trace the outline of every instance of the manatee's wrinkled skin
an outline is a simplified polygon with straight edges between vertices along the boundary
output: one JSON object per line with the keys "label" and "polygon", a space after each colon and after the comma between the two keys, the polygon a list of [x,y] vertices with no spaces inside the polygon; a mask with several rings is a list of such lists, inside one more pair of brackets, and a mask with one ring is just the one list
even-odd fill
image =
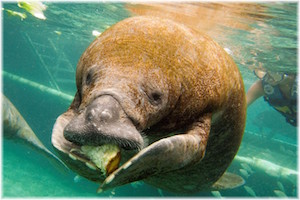
{"label": "manatee's wrinkled skin", "polygon": [[55,123],[51,141],[68,166],[78,173],[92,180],[102,182],[105,177],[100,172],[85,156],[78,153],[77,149],[82,145],[100,145],[104,143],[116,143],[122,148],[123,165],[105,179],[98,191],[101,191],[131,182],[141,180],[160,188],[179,193],[187,193],[210,189],[215,182],[222,176],[236,154],[240,144],[244,130],[246,110],[244,88],[240,72],[231,57],[216,43],[209,37],[200,32],[168,20],[149,17],[134,17],[122,21],[108,29],[89,46],[80,58],[77,68],[76,75],[77,93],[68,111],[60,116]]}

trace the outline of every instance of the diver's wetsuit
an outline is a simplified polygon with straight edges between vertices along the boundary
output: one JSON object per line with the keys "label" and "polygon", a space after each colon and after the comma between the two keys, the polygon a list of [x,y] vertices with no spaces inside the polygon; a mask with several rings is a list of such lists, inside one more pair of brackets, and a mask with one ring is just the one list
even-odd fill
{"label": "diver's wetsuit", "polygon": [[278,85],[272,86],[269,84],[263,79],[262,78],[262,83],[265,94],[264,98],[267,102],[284,116],[286,117],[286,121],[290,123],[291,125],[296,126],[297,126],[297,77],[296,77],[292,87],[291,88],[290,92],[291,98],[287,99],[283,94]]}

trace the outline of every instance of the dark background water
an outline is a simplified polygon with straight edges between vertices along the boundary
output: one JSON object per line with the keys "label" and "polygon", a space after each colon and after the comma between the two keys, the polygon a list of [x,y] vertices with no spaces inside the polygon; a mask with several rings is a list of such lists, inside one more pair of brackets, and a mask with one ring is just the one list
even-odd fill
{"label": "dark background water", "polygon": [[[2,11],[2,71],[22,77],[73,96],[76,90],[75,79],[75,73],[76,65],[82,53],[95,38],[92,34],[93,30],[103,31],[113,24],[132,15],[147,14],[150,7],[159,8],[152,4],[142,8],[135,4],[115,3],[55,3],[47,2],[48,9],[43,13],[47,17],[46,21],[38,19],[27,13],[27,18],[23,20],[15,16],[10,16],[6,11]],[[215,18],[207,18],[205,22],[210,25],[201,27],[223,46],[229,49],[243,76],[246,90],[256,79],[251,70],[259,66],[272,70],[279,71],[297,72],[297,3],[273,3],[244,5],[226,4],[200,4],[201,12],[208,14],[212,9]],[[6,197],[35,197],[54,196],[90,197],[101,196],[106,197],[143,196],[175,196],[175,195],[152,187],[141,182],[130,184],[102,194],[95,194],[98,185],[83,178],[79,178],[72,172],[62,173],[55,168],[41,155],[13,141],[3,139],[2,172],[2,195]],[[260,99],[251,106],[248,110],[245,134],[238,156],[251,157],[257,157],[297,171],[298,144],[297,129],[286,123],[284,118]],[[64,112],[70,104],[70,100],[65,100],[41,91],[3,75],[3,92],[14,104],[43,143],[52,151],[51,138],[51,131],[57,116]],[[279,189],[282,184],[287,196],[297,197],[298,183],[288,178],[270,176],[266,171],[253,169],[248,175],[245,186],[252,188],[256,195],[265,197],[276,196],[274,191]],[[220,191],[222,196],[252,196],[243,186],[232,190]],[[241,162],[234,161],[228,170],[243,176]],[[3,8],[21,12],[27,12],[18,7],[16,3],[2,3]],[[199,25],[194,21],[193,14],[200,15],[191,11],[185,22],[195,26]],[[161,5],[165,10],[162,15],[175,8],[174,4]],[[201,192],[191,196],[212,196],[211,192]],[[183,16],[187,15],[179,9],[175,14]]]}

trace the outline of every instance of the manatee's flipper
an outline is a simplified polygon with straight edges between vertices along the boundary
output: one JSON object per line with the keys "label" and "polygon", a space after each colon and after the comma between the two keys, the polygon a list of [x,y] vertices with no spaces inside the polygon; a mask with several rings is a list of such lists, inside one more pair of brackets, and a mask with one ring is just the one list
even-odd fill
{"label": "manatee's flipper", "polygon": [[156,174],[160,174],[182,168],[188,165],[192,165],[200,161],[204,156],[211,123],[211,114],[207,114],[192,125],[185,134],[177,135],[162,139],[145,148],[110,175],[105,180],[98,190],[98,192],[126,184],[127,183],[141,180]]}
{"label": "manatee's flipper", "polygon": [[241,176],[228,172],[225,172],[222,176],[217,182],[213,184],[212,189],[213,190],[233,189],[240,186],[244,185],[245,181]]}
{"label": "manatee's flipper", "polygon": [[59,169],[65,173],[67,169],[64,163],[55,156],[52,152],[47,149],[37,137],[33,131],[12,103],[3,95],[2,96],[2,112],[3,128],[3,132],[4,138],[9,139],[20,142],[26,145],[42,154],[47,157],[52,164]]}

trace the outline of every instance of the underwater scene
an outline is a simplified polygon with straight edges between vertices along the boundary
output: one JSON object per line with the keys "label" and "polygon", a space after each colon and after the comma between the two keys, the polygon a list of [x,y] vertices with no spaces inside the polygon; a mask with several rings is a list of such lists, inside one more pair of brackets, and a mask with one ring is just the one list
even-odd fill
{"label": "underwater scene", "polygon": [[[113,2],[98,3],[94,2],[19,2],[2,2],[2,113],[2,197],[79,197],[83,198],[94,197],[109,198],[132,197],[174,197],[215,198],[229,197],[262,198],[298,198],[298,159],[297,96],[298,13],[298,2],[245,2],[241,3],[213,2],[170,2],[166,3],[152,2],[121,3]],[[78,174],[76,170],[69,169],[63,161],[78,162],[77,150],[70,149],[69,156],[61,152],[57,145],[63,149],[52,136],[52,132],[61,127],[54,127],[57,118],[69,108],[77,91],[76,84],[76,68],[82,54],[95,39],[114,24],[132,16],[153,16],[172,20],[206,34],[219,44],[234,60],[242,76],[248,103],[244,134],[237,153],[225,172],[236,175],[234,180],[240,180],[235,184],[232,179],[222,182],[222,186],[191,193],[178,193],[159,188],[142,181],[127,181],[126,184],[103,191],[99,187],[101,183],[94,182]],[[96,166],[85,161],[86,169],[92,170]],[[172,184],[185,188],[184,183],[179,181]],[[252,90],[257,86],[262,87],[256,91]],[[118,152],[114,159],[120,160]],[[150,172],[141,170],[142,175]],[[155,169],[150,169],[151,173],[155,173]],[[196,178],[191,174],[191,179]]]}

